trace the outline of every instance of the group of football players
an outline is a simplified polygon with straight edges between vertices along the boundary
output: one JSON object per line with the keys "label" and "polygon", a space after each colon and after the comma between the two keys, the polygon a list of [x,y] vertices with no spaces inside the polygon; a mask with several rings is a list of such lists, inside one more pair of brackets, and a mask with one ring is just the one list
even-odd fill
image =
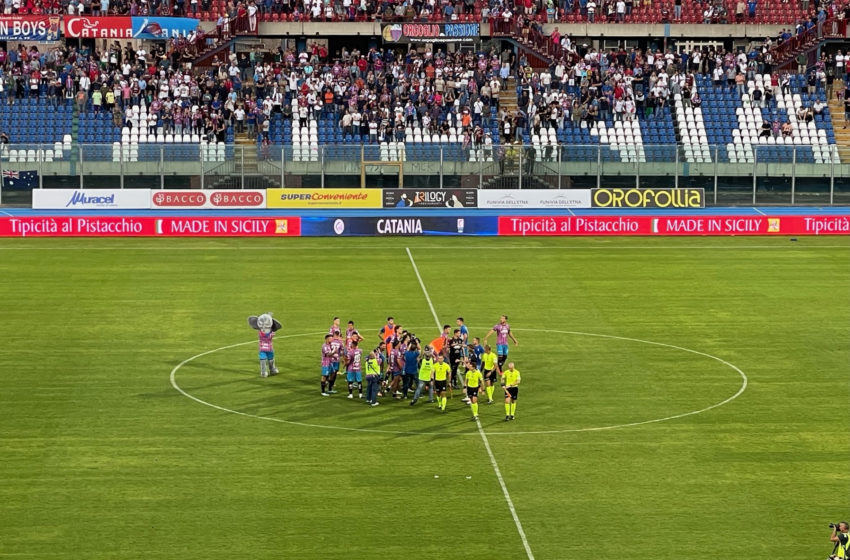
{"label": "group of football players", "polygon": [[[446,412],[447,394],[452,397],[454,389],[462,391],[463,402],[471,406],[473,420],[478,421],[479,390],[486,394],[488,404],[492,404],[497,384],[503,388],[505,400],[506,421],[514,420],[521,377],[513,362],[507,363],[509,340],[518,345],[504,314],[482,340],[478,337],[469,338],[469,331],[462,317],[457,318],[455,327],[444,325],[441,336],[424,345],[416,335],[396,324],[393,317],[388,317],[386,324],[378,331],[379,343],[373,350],[367,352],[362,348],[366,345],[365,338],[357,329],[353,321],[349,321],[343,338],[339,317],[335,317],[325,337],[321,352],[321,395],[327,397],[337,393],[334,387],[342,367],[345,374],[349,399],[353,399],[355,388],[359,398],[363,398],[364,372],[367,386],[366,399],[371,406],[378,406],[378,397],[389,396],[397,400],[405,400],[413,390],[410,406],[414,406],[427,388],[430,403],[436,403],[441,411]],[[496,336],[496,353],[486,341],[494,332]]]}

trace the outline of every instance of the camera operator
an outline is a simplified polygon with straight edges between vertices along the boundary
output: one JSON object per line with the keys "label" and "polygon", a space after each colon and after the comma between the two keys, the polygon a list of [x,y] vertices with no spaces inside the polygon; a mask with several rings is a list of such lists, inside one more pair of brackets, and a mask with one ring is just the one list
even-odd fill
{"label": "camera operator", "polygon": [[836,524],[830,524],[830,528],[832,529],[832,533],[830,540],[836,544],[830,559],[850,559],[850,524],[845,521]]}

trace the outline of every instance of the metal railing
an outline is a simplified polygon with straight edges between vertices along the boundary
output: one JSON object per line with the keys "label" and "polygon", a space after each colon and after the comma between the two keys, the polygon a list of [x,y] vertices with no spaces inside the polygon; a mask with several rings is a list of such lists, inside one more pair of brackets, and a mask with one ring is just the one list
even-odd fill
{"label": "metal railing", "polygon": [[[832,18],[788,39],[770,49],[774,62],[779,69],[792,69],[796,64],[795,55],[815,47],[819,41],[829,38],[835,39],[847,37],[847,20]],[[807,66],[815,62],[810,55]]]}
{"label": "metal railing", "polygon": [[479,146],[386,143],[312,146],[200,145],[180,144],[86,145],[5,145],[0,148],[0,174],[4,179],[0,194],[6,202],[26,199],[31,188],[129,188],[180,189],[302,187],[316,188],[361,187],[361,172],[367,187],[469,188],[498,189],[561,189],[612,186],[632,188],[658,187],[685,188],[706,188],[708,204],[729,205],[778,204],[850,205],[850,149],[845,153],[836,145],[736,144],[714,145],[537,145]]}

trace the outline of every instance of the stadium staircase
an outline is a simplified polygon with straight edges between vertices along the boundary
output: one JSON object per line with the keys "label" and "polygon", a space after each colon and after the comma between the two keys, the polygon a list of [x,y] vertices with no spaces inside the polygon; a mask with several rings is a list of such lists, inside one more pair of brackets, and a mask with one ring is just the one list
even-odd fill
{"label": "stadium staircase", "polygon": [[[828,102],[829,111],[832,116],[832,125],[835,137],[835,141],[840,163],[846,163],[850,162],[850,129],[844,129],[844,104],[833,96]],[[833,85],[833,90],[838,92],[840,88],[845,88],[843,81],[837,79]]]}
{"label": "stadium staircase", "polygon": [[518,48],[519,52],[526,55],[528,65],[536,70],[548,68],[561,58],[566,56],[573,62],[578,62],[578,55],[565,50],[554,44],[549,36],[519,25],[516,19],[506,22],[500,19],[492,20],[490,27],[491,35],[510,42]]}
{"label": "stadium staircase", "polygon": [[232,46],[237,42],[236,37],[208,46],[198,52],[192,62],[194,67],[203,68],[210,67],[216,61],[224,62],[226,61]]}
{"label": "stadium staircase", "polygon": [[845,42],[847,37],[847,20],[831,19],[824,22],[820,34],[817,25],[801,34],[794,36],[781,44],[774,46],[771,51],[776,69],[781,70],[796,71],[797,67],[796,57],[803,53],[807,55],[810,67],[818,61],[821,47],[828,41]]}
{"label": "stadium staircase", "polygon": [[506,80],[506,86],[500,94],[499,105],[506,110],[508,114],[515,114],[518,109],[518,104],[517,95],[515,94],[517,86],[517,81],[515,77],[511,77]]}
{"label": "stadium staircase", "polygon": [[215,60],[226,61],[230,51],[240,38],[257,37],[259,25],[252,32],[249,28],[247,17],[232,17],[227,25],[222,27],[216,27],[215,31],[205,37],[212,40],[212,44],[205,41],[199,44],[192,44],[185,48],[192,54],[192,62],[195,67],[210,67]]}
{"label": "stadium staircase", "polygon": [[516,46],[521,54],[525,54],[528,62],[528,65],[536,70],[548,68],[554,63],[554,59],[537,47],[531,41],[525,42],[521,39],[513,36],[504,36],[501,38]]}
{"label": "stadium staircase", "polygon": [[[233,156],[226,161],[220,162],[208,162],[209,169],[205,173],[203,188],[208,189],[242,189],[244,177],[244,189],[264,189],[281,187],[279,175],[271,176],[264,174],[260,167],[256,142],[248,137],[247,133],[236,133],[234,137],[234,149]],[[194,177],[191,183],[191,188],[202,188],[200,177]]]}
{"label": "stadium staircase", "polygon": [[[520,189],[519,183],[520,179],[517,166],[506,165],[504,174],[500,176],[498,164],[495,164],[484,170],[484,181],[481,188],[486,189]],[[552,177],[557,183],[557,175],[537,175],[540,171],[541,162],[536,162],[534,171],[535,175],[523,175],[522,180],[522,189],[534,189],[538,190],[547,189],[557,189],[557,184],[553,185],[551,182]],[[477,178],[472,176],[475,185],[477,186]]]}

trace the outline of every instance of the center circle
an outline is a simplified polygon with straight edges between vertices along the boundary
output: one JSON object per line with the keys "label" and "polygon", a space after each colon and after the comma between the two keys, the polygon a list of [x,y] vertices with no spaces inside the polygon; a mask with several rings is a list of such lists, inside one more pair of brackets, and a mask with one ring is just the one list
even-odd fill
{"label": "center circle", "polygon": [[[510,435],[552,434],[600,431],[634,427],[668,421],[704,413],[727,404],[741,395],[747,388],[748,378],[740,368],[716,356],[684,347],[634,338],[592,333],[551,329],[530,329],[514,328],[517,333],[572,335],[580,337],[589,337],[588,340],[607,340],[648,345],[675,350],[715,361],[735,371],[741,379],[740,389],[724,400],[694,410],[657,418],[599,426],[564,429],[518,431],[492,430],[487,431],[488,436]],[[246,417],[304,427],[356,432],[401,435],[460,436],[478,436],[478,431],[408,431],[361,427],[337,426],[297,421],[231,409],[202,399],[181,388],[177,381],[177,372],[185,366],[203,357],[233,348],[256,344],[256,339],[221,347],[201,353],[186,359],[171,370],[170,379],[172,386],[184,396],[199,403],[221,411]],[[317,332],[276,336],[276,340],[282,340],[327,334],[323,331]],[[338,380],[338,387],[345,389],[344,374]],[[316,390],[315,401],[311,401],[310,406],[322,399]],[[501,406],[501,401],[498,396],[494,396],[495,406]],[[267,381],[256,376],[251,380],[262,383]],[[372,407],[355,407],[361,412]],[[318,386],[318,372],[314,384]],[[374,416],[368,417],[371,422],[375,421]],[[525,403],[520,399],[521,406]],[[303,379],[296,380],[303,383]]]}

